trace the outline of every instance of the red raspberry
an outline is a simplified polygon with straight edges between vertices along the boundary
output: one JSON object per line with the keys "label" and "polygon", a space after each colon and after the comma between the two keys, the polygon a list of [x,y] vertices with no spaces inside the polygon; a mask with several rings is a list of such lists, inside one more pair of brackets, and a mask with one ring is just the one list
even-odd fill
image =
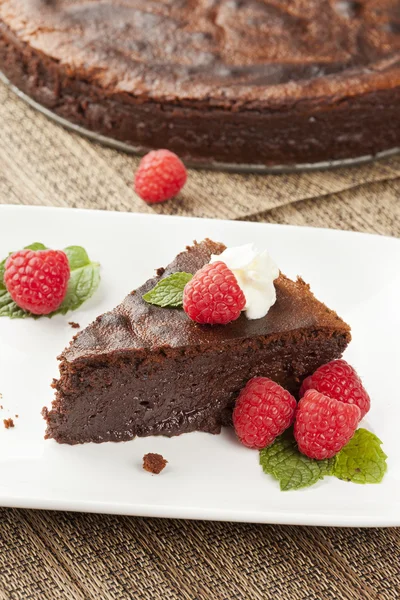
{"label": "red raspberry", "polygon": [[244,445],[253,448],[261,449],[269,445],[293,423],[296,407],[296,401],[292,395],[275,382],[265,377],[255,377],[249,381],[239,394],[233,413],[233,422],[237,436]]}
{"label": "red raspberry", "polygon": [[186,168],[177,155],[167,150],[163,150],[152,151],[143,157],[135,174],[134,185],[136,193],[144,200],[149,203],[157,203],[162,202],[176,195],[183,187],[186,182],[187,176]]}
{"label": "red raspberry", "polygon": [[360,409],[356,405],[344,403],[333,398],[328,397],[315,390],[308,390],[298,404],[294,428],[294,433],[300,452],[311,458],[318,459],[330,458],[337,454],[348,442],[353,436],[357,428],[360,417]]}
{"label": "red raspberry", "polygon": [[360,408],[362,419],[370,408],[370,398],[354,368],[345,361],[341,359],[332,361],[318,368],[314,373],[303,381],[300,391],[300,396],[303,396],[308,389],[314,389],[331,398],[350,404],[354,404]]}
{"label": "red raspberry", "polygon": [[183,297],[183,307],[188,316],[193,320],[202,324],[226,324],[237,319],[240,315],[245,306],[246,301],[243,293],[232,271],[221,261],[206,265],[198,271],[185,287]]}
{"label": "red raspberry", "polygon": [[9,256],[5,265],[4,282],[12,298],[21,309],[38,315],[48,314],[56,310],[62,303],[66,294],[70,273],[70,269],[68,259],[65,253],[61,251],[49,250],[34,251],[30,250],[22,250]]}

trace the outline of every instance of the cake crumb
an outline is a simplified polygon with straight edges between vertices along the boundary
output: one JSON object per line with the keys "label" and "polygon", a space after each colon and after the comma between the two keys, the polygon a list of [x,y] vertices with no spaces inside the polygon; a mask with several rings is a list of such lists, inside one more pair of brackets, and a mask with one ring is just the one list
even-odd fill
{"label": "cake crumb", "polygon": [[165,467],[168,462],[162,455],[155,453],[149,453],[143,456],[143,469],[151,473],[155,474],[159,474]]}
{"label": "cake crumb", "polygon": [[80,324],[72,321],[68,323],[71,327],[71,328],[76,329],[80,328]]}
{"label": "cake crumb", "polygon": [[15,418],[19,418],[19,415],[17,414],[15,414]]}
{"label": "cake crumb", "polygon": [[10,419],[4,419],[3,422],[4,426],[6,429],[13,428],[14,426],[14,424],[13,419],[9,418]]}

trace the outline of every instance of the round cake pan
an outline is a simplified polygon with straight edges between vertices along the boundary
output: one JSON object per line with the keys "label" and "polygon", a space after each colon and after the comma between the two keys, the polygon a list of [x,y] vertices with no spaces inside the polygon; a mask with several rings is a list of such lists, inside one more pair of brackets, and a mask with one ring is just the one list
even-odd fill
{"label": "round cake pan", "polygon": [[[372,161],[392,156],[400,152],[400,148],[394,148],[372,155],[366,155],[354,158],[326,161],[315,163],[306,163],[291,165],[275,165],[271,166],[258,164],[243,164],[206,161],[184,161],[189,168],[208,169],[240,173],[275,174],[319,170],[361,165]],[[63,127],[86,137],[99,144],[136,155],[143,155],[151,149],[125,143],[89,130],[64,119],[31,98],[10,82],[8,78],[0,70],[0,81],[7,85],[11,91],[33,108]]]}

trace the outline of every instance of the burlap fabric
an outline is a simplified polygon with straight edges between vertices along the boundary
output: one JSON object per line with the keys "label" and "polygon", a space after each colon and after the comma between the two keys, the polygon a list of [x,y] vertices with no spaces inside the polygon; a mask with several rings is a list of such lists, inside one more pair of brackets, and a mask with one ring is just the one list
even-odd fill
{"label": "burlap fabric", "polygon": [[[214,523],[0,509],[0,600],[33,599],[127,599],[304,600],[400,599],[400,529],[334,529]],[[327,172],[273,176],[257,176],[191,171],[187,186],[177,199],[156,207],[148,207],[132,192],[132,174],[136,159],[96,145],[65,131],[34,112],[0,85],[0,203],[12,203],[93,208],[241,219],[349,229],[400,236],[400,157],[370,165]]]}

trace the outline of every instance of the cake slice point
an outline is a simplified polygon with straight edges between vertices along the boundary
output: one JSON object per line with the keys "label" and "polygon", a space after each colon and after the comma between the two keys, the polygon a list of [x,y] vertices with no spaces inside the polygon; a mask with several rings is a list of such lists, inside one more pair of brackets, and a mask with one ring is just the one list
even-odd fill
{"label": "cake slice point", "polygon": [[128,295],[122,303],[113,310],[100,316],[90,325],[76,336],[60,356],[60,378],[53,383],[56,393],[51,410],[43,408],[43,415],[47,423],[46,438],[54,438],[57,442],[72,444],[88,442],[125,441],[135,437],[161,434],[171,436],[193,431],[219,433],[222,425],[229,425],[233,406],[240,389],[254,376],[269,377],[296,395],[303,380],[321,365],[340,357],[351,339],[350,328],[338,315],[316,299],[302,278],[293,281],[281,274],[275,282],[277,301],[263,319],[249,320],[243,313],[238,320],[226,325],[202,326],[190,320],[182,309],[160,307],[146,303],[141,297],[154,287],[160,279],[179,271],[194,273],[210,261],[211,255],[222,253],[226,246],[207,239],[189,247],[165,268],[158,269],[156,276]]}

